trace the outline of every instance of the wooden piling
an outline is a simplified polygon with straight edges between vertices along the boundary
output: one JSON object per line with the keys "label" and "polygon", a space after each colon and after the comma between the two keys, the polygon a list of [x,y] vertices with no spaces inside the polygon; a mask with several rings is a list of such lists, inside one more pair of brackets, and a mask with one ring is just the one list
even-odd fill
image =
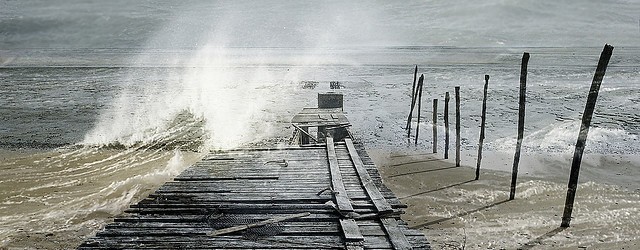
{"label": "wooden piling", "polygon": [[460,117],[461,117],[460,112],[460,87],[456,85],[455,90],[456,114],[456,144],[456,167],[460,167],[460,151],[461,141],[460,136],[461,132]]}
{"label": "wooden piling", "polygon": [[445,135],[445,146],[444,159],[448,159],[449,143],[449,116],[448,118],[449,110],[449,101],[450,99],[449,92],[446,92],[445,95],[444,117]]}
{"label": "wooden piling", "polygon": [[410,137],[411,129],[411,124],[412,116],[415,104],[416,98],[416,85],[417,71],[418,69],[416,64],[415,68],[411,95],[412,99],[411,103],[410,110],[407,121],[406,129],[408,130],[407,133],[408,138]]}
{"label": "wooden piling", "polygon": [[520,80],[519,105],[519,112],[518,127],[517,142],[512,171],[512,177],[510,191],[510,196],[509,200],[513,200],[515,197],[516,185],[518,172],[518,168],[520,157],[523,138],[525,117],[526,91],[527,68],[529,59],[529,53],[525,52],[522,58]]}
{"label": "wooden piling", "polygon": [[417,101],[418,105],[418,113],[416,129],[415,144],[416,145],[417,145],[419,133],[419,127],[421,115],[421,106],[422,92],[424,80],[424,77],[422,73],[419,79],[417,88],[416,92],[418,92],[418,97]]}
{"label": "wooden piling", "polygon": [[433,99],[433,120],[432,124],[433,134],[433,152],[434,154],[437,153],[437,113],[438,99]]}
{"label": "wooden piling", "polygon": [[587,99],[578,138],[576,144],[571,169],[565,205],[562,220],[561,227],[569,227],[570,223],[578,180],[581,162],[589,129],[600,87],[614,47],[606,43],[601,54]]}
{"label": "wooden piling", "polygon": [[479,140],[478,153],[477,164],[475,180],[479,180],[480,169],[482,157],[482,153],[483,143],[485,136],[486,111],[486,103],[488,87],[489,75],[485,75],[485,80],[484,89],[483,100],[481,118],[481,127]]}

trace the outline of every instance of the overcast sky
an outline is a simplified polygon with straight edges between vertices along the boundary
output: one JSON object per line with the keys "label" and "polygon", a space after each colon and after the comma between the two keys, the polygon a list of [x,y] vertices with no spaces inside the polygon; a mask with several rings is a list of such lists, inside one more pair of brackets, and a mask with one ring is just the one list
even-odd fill
{"label": "overcast sky", "polygon": [[353,46],[599,46],[607,42],[619,46],[640,46],[640,5],[634,0],[573,1],[565,0],[544,1],[526,0],[401,1],[161,1],[96,0],[92,1],[6,1],[0,1],[0,49],[25,48],[169,48],[199,47],[209,45],[237,47],[330,47]]}

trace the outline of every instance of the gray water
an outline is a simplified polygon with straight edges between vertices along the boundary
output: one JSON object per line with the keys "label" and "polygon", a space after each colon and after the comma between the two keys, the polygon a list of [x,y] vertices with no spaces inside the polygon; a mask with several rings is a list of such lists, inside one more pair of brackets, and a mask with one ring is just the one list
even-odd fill
{"label": "gray water", "polygon": [[[132,143],[131,135],[155,128],[163,129],[167,122],[184,110],[205,118],[211,124],[217,123],[216,119],[233,120],[235,116],[220,117],[220,107],[241,109],[253,116],[271,116],[277,113],[291,114],[304,106],[313,106],[313,94],[324,89],[310,90],[302,89],[301,81],[319,81],[323,87],[330,81],[341,81],[345,87],[346,107],[358,131],[374,131],[378,134],[362,134],[363,140],[373,147],[398,146],[403,140],[397,139],[408,111],[413,65],[418,65],[420,74],[425,74],[426,82],[423,113],[427,123],[431,122],[431,99],[439,97],[441,117],[445,91],[453,95],[453,87],[461,85],[463,145],[471,150],[477,143],[482,86],[485,74],[491,75],[488,99],[488,150],[511,149],[517,116],[517,104],[520,56],[525,51],[531,53],[528,82],[528,103],[525,148],[531,152],[568,152],[573,145],[600,48],[520,48],[378,47],[362,49],[335,49],[312,53],[313,63],[296,64],[292,62],[309,56],[307,50],[292,48],[259,48],[225,49],[224,55],[188,50],[179,53],[137,52],[139,57],[164,57],[179,58],[195,54],[206,59],[187,68],[174,65],[148,66],[38,66],[13,66],[0,69],[2,80],[0,111],[4,120],[1,127],[0,144],[5,147],[48,148],[80,144]],[[636,84],[640,79],[638,68],[640,48],[616,48],[602,87],[588,146],[591,151],[604,154],[637,154],[640,119],[638,112],[640,97]],[[262,118],[236,117],[243,124],[262,123]],[[207,65],[208,55],[225,61],[226,65]],[[270,124],[286,123],[290,117],[271,118]],[[87,49],[96,59],[105,54]],[[248,98],[253,105],[237,103]],[[210,82],[197,82],[202,76]],[[424,146],[431,145],[426,136]],[[258,52],[263,59],[254,58]],[[214,83],[216,77],[224,80]],[[229,100],[220,100],[223,95]],[[149,117],[150,113],[159,117]]]}

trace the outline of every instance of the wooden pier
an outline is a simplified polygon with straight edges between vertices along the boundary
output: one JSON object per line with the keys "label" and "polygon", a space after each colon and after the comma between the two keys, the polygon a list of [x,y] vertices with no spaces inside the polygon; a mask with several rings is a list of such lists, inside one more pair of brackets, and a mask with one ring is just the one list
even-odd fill
{"label": "wooden pier", "polygon": [[[430,249],[427,239],[420,231],[411,229],[399,218],[405,207],[388,188],[384,186],[378,171],[361,144],[354,143],[347,133],[344,139],[334,141],[331,133],[326,133],[327,128],[345,128],[348,122],[340,109],[306,109],[293,122],[308,122],[319,127],[318,135],[330,134],[313,145],[294,145],[284,148],[253,148],[211,152],[200,161],[187,169],[172,181],[165,184],[147,198],[134,205],[95,236],[84,242],[78,249],[166,248],[229,249]],[[327,120],[330,124],[319,123],[320,119],[299,119],[303,117],[320,117],[335,117]]]}

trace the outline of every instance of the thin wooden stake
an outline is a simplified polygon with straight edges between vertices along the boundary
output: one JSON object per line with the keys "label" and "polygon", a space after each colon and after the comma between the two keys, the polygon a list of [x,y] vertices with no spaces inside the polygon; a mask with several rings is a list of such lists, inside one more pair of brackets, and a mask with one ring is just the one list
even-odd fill
{"label": "thin wooden stake", "polygon": [[408,130],[407,133],[408,139],[410,136],[411,128],[411,124],[412,116],[415,104],[416,98],[416,83],[417,73],[418,69],[416,64],[415,68],[413,82],[412,88],[412,92],[411,96],[412,98],[410,110],[408,117],[406,128]]}
{"label": "thin wooden stake", "polygon": [[461,117],[460,112],[460,87],[456,85],[455,90],[456,114],[456,144],[456,167],[460,167],[460,154],[461,140],[460,136],[461,132],[460,117]]}
{"label": "thin wooden stake", "polygon": [[614,47],[606,43],[600,57],[588,96],[583,115],[581,126],[575,148],[572,164],[563,216],[562,219],[561,227],[569,227],[570,225],[571,217],[577,186],[581,162],[592,117],[602,81],[604,76]]}
{"label": "thin wooden stake", "polygon": [[437,113],[438,99],[433,99],[433,120],[432,124],[433,134],[433,152],[434,154],[437,153]]}
{"label": "thin wooden stake", "polygon": [[424,80],[424,76],[421,74],[420,78],[419,78],[417,90],[418,94],[418,100],[417,98],[418,108],[418,115],[416,129],[415,144],[417,147],[419,132],[419,127],[421,115],[421,103],[423,86]]}
{"label": "thin wooden stake", "polygon": [[450,99],[449,92],[446,92],[445,95],[444,117],[445,135],[445,146],[444,159],[448,159],[449,147],[449,139],[450,141],[449,134],[449,116],[448,118],[449,112],[449,103]]}
{"label": "thin wooden stake", "polygon": [[478,152],[477,164],[475,180],[479,179],[480,170],[482,155],[483,141],[485,137],[485,133],[486,113],[486,103],[488,87],[489,75],[485,75],[484,94],[482,107],[481,122],[481,128],[479,141]]}
{"label": "thin wooden stake", "polygon": [[517,138],[517,142],[512,172],[512,176],[510,192],[510,196],[509,200],[513,200],[515,197],[516,185],[518,172],[518,168],[520,157],[523,138],[525,121],[526,88],[527,69],[529,57],[529,53],[524,52],[522,59],[520,81],[519,106],[518,133]]}

